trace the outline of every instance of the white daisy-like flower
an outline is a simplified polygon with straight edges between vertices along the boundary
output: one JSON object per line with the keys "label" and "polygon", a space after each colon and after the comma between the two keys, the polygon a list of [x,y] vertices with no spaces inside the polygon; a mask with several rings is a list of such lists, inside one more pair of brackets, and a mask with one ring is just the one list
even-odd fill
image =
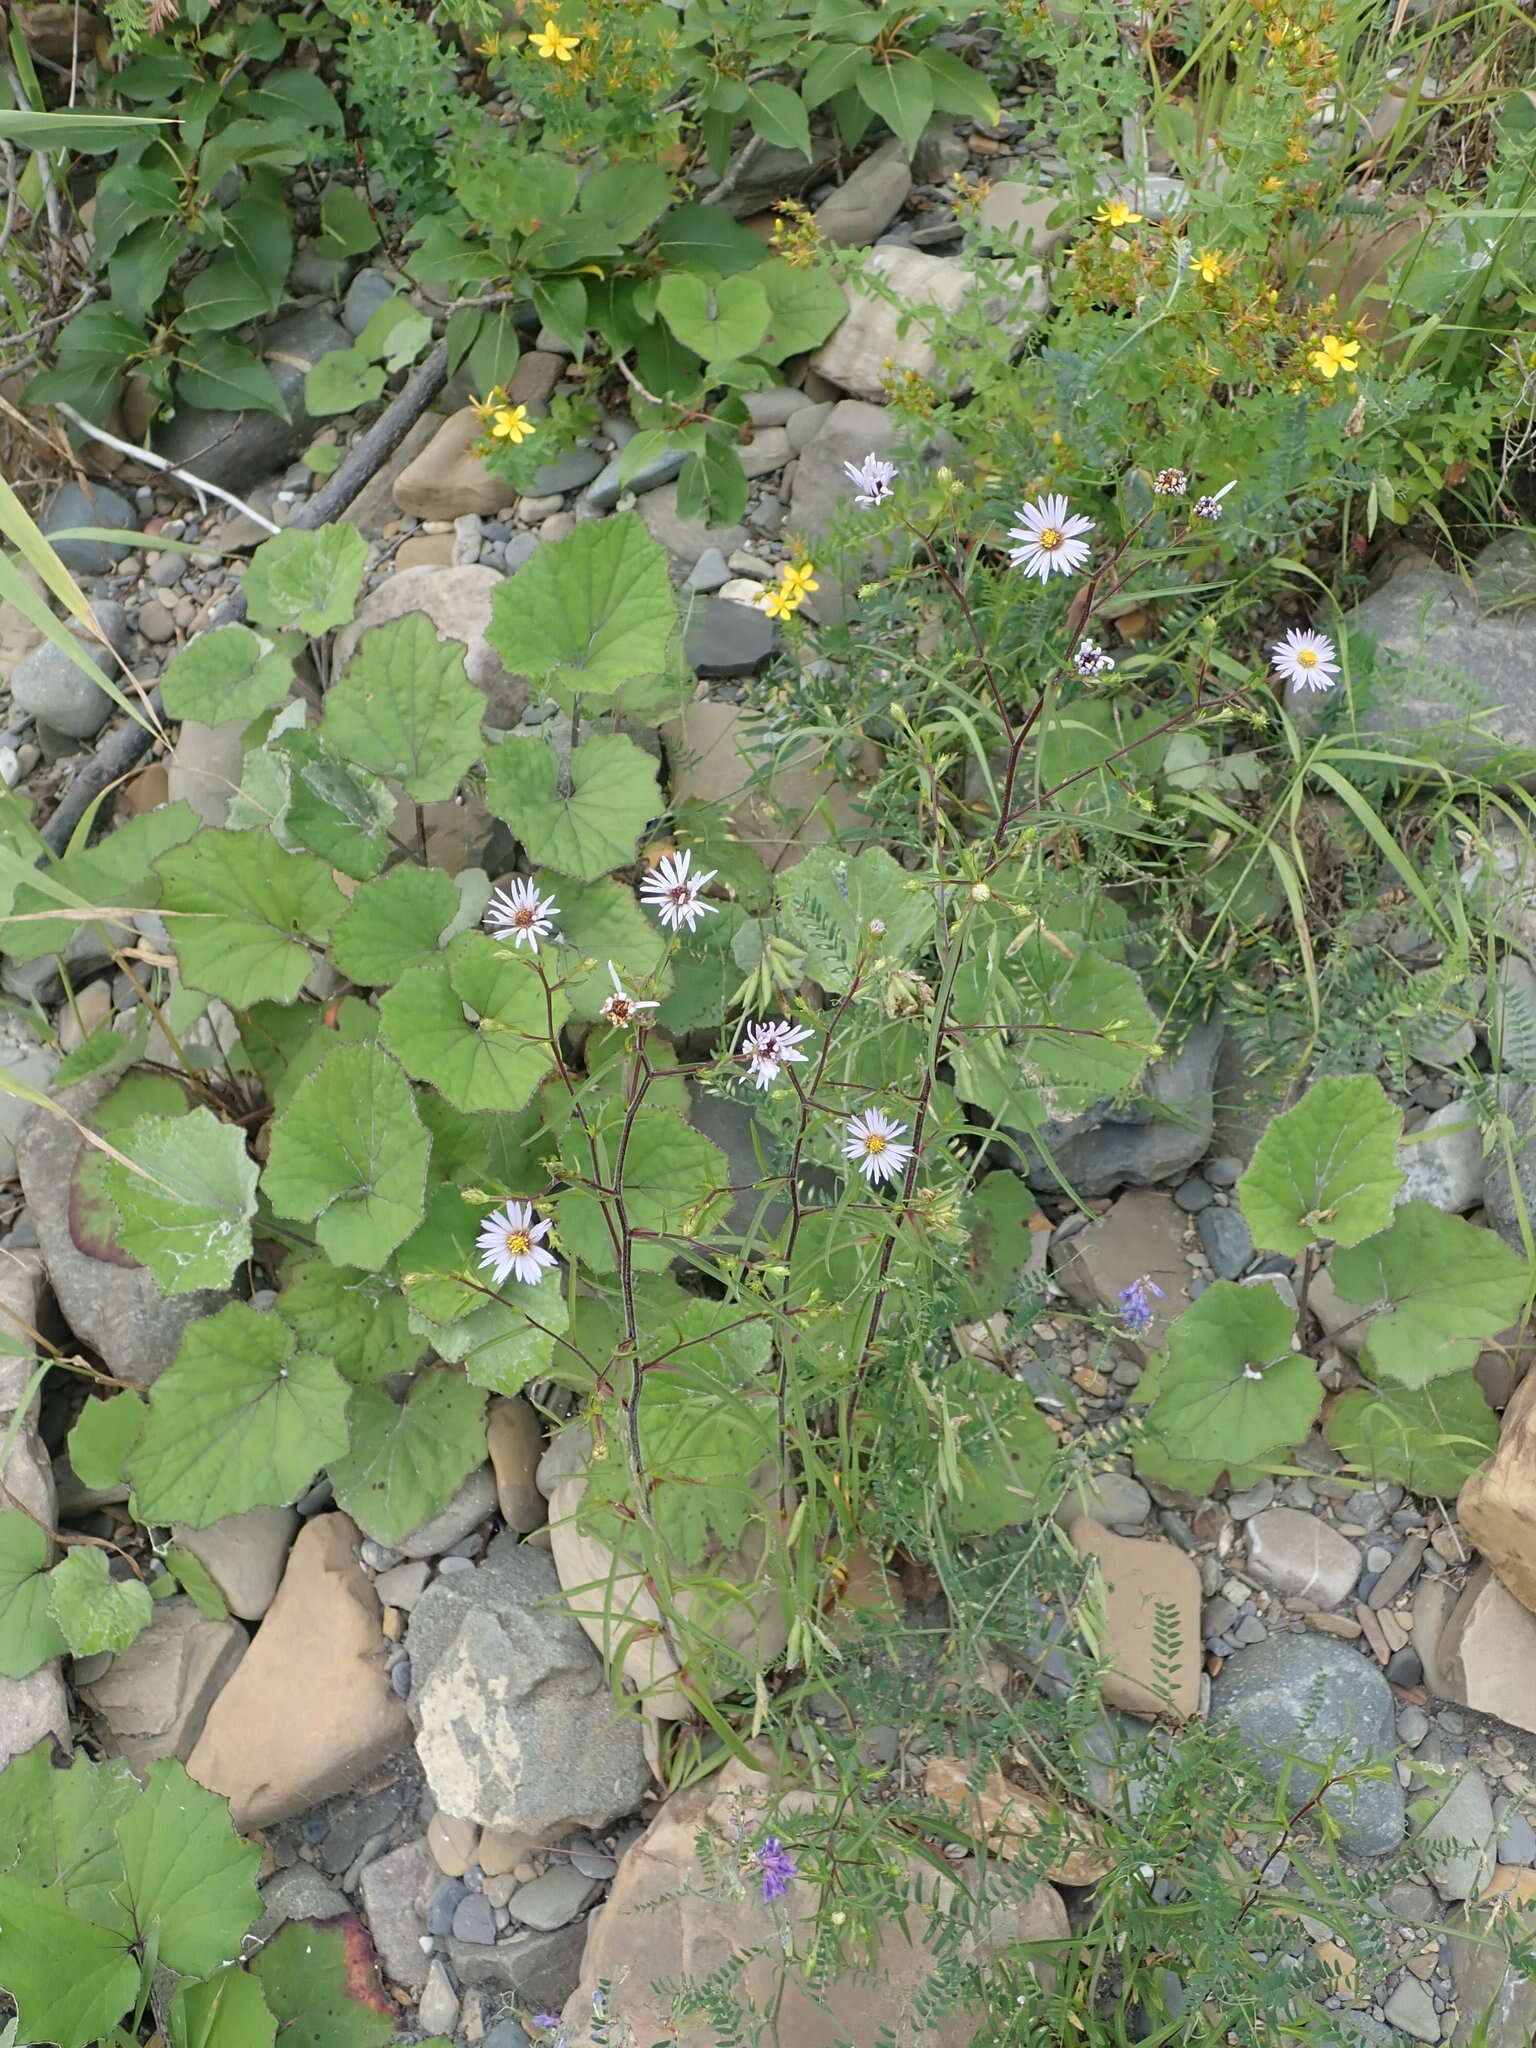
{"label": "white daisy-like flower", "polygon": [[1115,669],[1116,663],[1092,638],[1083,638],[1074,657],[1074,665],[1079,676],[1088,679],[1111,672]]}
{"label": "white daisy-like flower", "polygon": [[691,852],[666,855],[640,882],[639,893],[642,901],[657,912],[661,922],[676,931],[686,926],[690,933],[702,914],[715,912],[719,907],[702,900],[702,891],[718,871],[690,873]]}
{"label": "white daisy-like flower", "polygon": [[738,1056],[749,1060],[749,1076],[761,1090],[766,1090],[777,1078],[784,1063],[803,1063],[808,1056],[797,1047],[814,1035],[809,1028],[794,1027],[784,1021],[770,1020],[746,1026],[738,1050]]}
{"label": "white daisy-like flower", "polygon": [[1093,530],[1094,521],[1082,515],[1069,514],[1067,498],[1051,494],[1036,503],[1025,503],[1016,515],[1020,523],[1009,529],[1009,536],[1022,544],[1009,552],[1010,563],[1044,582],[1052,572],[1076,572],[1086,563],[1090,551],[1088,543],[1079,537]]}
{"label": "white daisy-like flower", "polygon": [[487,1217],[476,1242],[481,1251],[480,1268],[491,1270],[496,1287],[501,1287],[510,1276],[522,1284],[537,1285],[545,1271],[555,1267],[559,1261],[541,1244],[551,1227],[550,1220],[536,1221],[532,1205],[524,1201],[510,1201]]}
{"label": "white daisy-like flower", "polygon": [[858,488],[854,502],[860,506],[872,507],[881,503],[891,495],[891,487],[898,473],[895,465],[871,453],[859,464],[844,462],[843,467],[846,475]]}
{"label": "white daisy-like flower", "polygon": [[618,979],[613,963],[609,961],[607,966],[614,993],[601,1006],[600,1015],[604,1021],[618,1028],[628,1028],[636,1022],[640,1013],[659,1008],[658,1001],[641,1001],[628,993]]}
{"label": "white daisy-like flower", "polygon": [[899,1142],[906,1132],[906,1125],[889,1117],[880,1109],[872,1109],[849,1118],[845,1128],[844,1155],[854,1162],[870,1183],[877,1184],[893,1178],[904,1170],[914,1151],[910,1145]]}
{"label": "white daisy-like flower", "polygon": [[1271,644],[1272,666],[1275,673],[1298,688],[1314,692],[1330,690],[1338,680],[1339,669],[1336,646],[1328,636],[1314,629],[1291,629],[1283,639]]}
{"label": "white daisy-like flower", "polygon": [[517,878],[504,890],[494,891],[482,919],[497,939],[511,939],[514,947],[526,943],[536,954],[540,939],[553,936],[552,916],[558,915],[559,907],[552,896],[541,896],[538,886],[531,878]]}

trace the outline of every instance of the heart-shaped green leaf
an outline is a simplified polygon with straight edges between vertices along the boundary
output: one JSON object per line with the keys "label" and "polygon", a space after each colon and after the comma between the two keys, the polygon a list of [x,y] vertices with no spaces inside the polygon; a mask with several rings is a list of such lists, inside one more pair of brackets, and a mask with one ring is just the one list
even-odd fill
{"label": "heart-shaped green leaf", "polygon": [[1451,1499],[1498,1443],[1499,1423],[1472,1371],[1458,1372],[1419,1388],[1385,1386],[1347,1391],[1332,1402],[1324,1424],[1324,1437],[1357,1470],[1371,1479],[1394,1481],[1423,1496]]}
{"label": "heart-shaped green leaf", "polygon": [[364,633],[343,677],[328,691],[321,734],[341,755],[378,775],[398,780],[418,803],[448,799],[482,749],[480,730],[485,701],[467,678],[462,642],[440,640],[424,613],[416,613]]}
{"label": "heart-shaped green leaf", "polygon": [[197,1529],[257,1505],[285,1505],[297,1497],[319,1469],[347,1450],[347,1385],[328,1361],[296,1350],[292,1329],[279,1317],[235,1303],[186,1330],[176,1361],[154,1382],[142,1433],[128,1461],[128,1475],[142,1520],[154,1523],[183,1522]]}
{"label": "heart-shaped green leaf", "polygon": [[145,1790],[122,1817],[117,1829],[125,1876],[124,1894],[138,1941],[153,1949],[165,1967],[190,1977],[205,1976],[240,1951],[244,1936],[262,1907],[255,1883],[262,1851],[239,1837],[230,1823],[228,1801],[191,1780],[179,1762],[164,1760],[149,1765]]}
{"label": "heart-shaped green leaf", "polygon": [[559,1339],[569,1325],[565,1275],[560,1268],[548,1271],[532,1286],[509,1279],[499,1294],[481,1263],[476,1238],[486,1211],[464,1201],[455,1188],[443,1188],[434,1196],[421,1229],[399,1252],[396,1262],[411,1310],[412,1327],[429,1340],[440,1357],[462,1364],[473,1385],[508,1395],[535,1379],[546,1375],[579,1386],[591,1377]]}
{"label": "heart-shaped green leaf", "polygon": [[[633,892],[617,881],[604,880],[562,889],[559,925],[563,949],[554,957],[563,973],[562,987],[576,1022],[594,1022],[613,991],[607,964],[611,962],[627,989],[644,986],[647,995],[662,996],[673,986],[666,930],[642,911]],[[586,973],[578,971],[583,958],[595,963]]]}
{"label": "heart-shaped green leaf", "polygon": [[315,1221],[316,1236],[325,1253],[338,1264],[375,1269],[416,1228],[423,1210],[429,1139],[417,1116],[413,1090],[398,1065],[374,1044],[339,1045],[299,1086],[271,1126],[271,1146],[262,1186],[277,1215]]}
{"label": "heart-shaped green leaf", "polygon": [[1485,1339],[1519,1320],[1529,1279],[1527,1263],[1491,1230],[1478,1228],[1423,1201],[1414,1199],[1398,1208],[1389,1228],[1363,1242],[1335,1251],[1329,1268],[1337,1290],[1347,1302],[1380,1304],[1382,1311],[1369,1323],[1361,1358],[1371,1372],[1412,1388],[1472,1367]]}
{"label": "heart-shaped green leaf", "polygon": [[487,805],[512,827],[534,862],[589,882],[632,860],[638,838],[662,807],[655,762],[627,736],[607,733],[581,743],[570,756],[568,786],[562,788],[560,766],[552,749],[536,738],[509,738],[491,752],[487,762]]}
{"label": "heart-shaped green leaf", "polygon": [[470,1473],[486,1459],[485,1395],[454,1371],[432,1370],[417,1375],[400,1405],[380,1386],[358,1386],[350,1403],[351,1448],[344,1458],[333,1461],[328,1470],[338,1503],[368,1535],[383,1544],[396,1545],[441,1512]]}
{"label": "heart-shaped green leaf", "polygon": [[561,992],[546,993],[533,958],[498,946],[484,935],[467,934],[439,961],[409,970],[379,1004],[385,1042],[411,1075],[440,1089],[450,1103],[464,1112],[520,1109],[555,1062],[551,1039],[565,1021],[569,1009]]}
{"label": "heart-shaped green leaf", "polygon": [[409,1330],[405,1302],[384,1277],[334,1263],[319,1254],[305,1254],[286,1263],[276,1311],[292,1327],[299,1349],[328,1358],[351,1383],[373,1382],[411,1369],[420,1361],[425,1347]]}
{"label": "heart-shaped green leaf", "polygon": [[184,980],[241,1010],[262,999],[291,1004],[315,962],[311,944],[324,941],[345,905],[325,863],[311,855],[287,852],[264,833],[209,830],[164,854],[157,863],[164,909],[185,914],[167,919]]}
{"label": "heart-shaped green leaf", "polygon": [[178,1117],[141,1117],[117,1137],[118,1149],[139,1171],[112,1158],[101,1161],[100,1180],[117,1214],[116,1238],[122,1249],[150,1271],[161,1290],[169,1295],[227,1286],[237,1268],[250,1257],[258,1171],[240,1127],[223,1123],[201,1105]]}
{"label": "heart-shaped green leaf", "polygon": [[51,1544],[47,1533],[28,1515],[16,1510],[0,1510],[0,1679],[23,1679],[52,1659],[65,1653],[67,1646],[49,1607],[48,1570]]}
{"label": "heart-shaped green leaf", "polygon": [[[677,1111],[644,1103],[631,1119],[622,1163],[625,1212],[632,1232],[632,1263],[644,1270],[660,1270],[669,1264],[678,1246],[666,1240],[706,1237],[729,1206],[730,1169],[725,1154],[686,1122]],[[616,1270],[613,1241],[598,1197],[574,1186],[556,1200],[560,1234],[573,1255],[598,1274]],[[599,1178],[616,1170],[625,1112],[619,1104],[609,1104],[592,1131],[598,1162],[597,1171],[585,1135],[569,1131],[562,1141],[562,1161],[571,1180]]]}
{"label": "heart-shaped green leaf", "polygon": [[173,717],[214,724],[233,719],[254,719],[286,700],[293,673],[291,660],[247,627],[235,624],[199,634],[166,667],[161,686],[166,711]]}
{"label": "heart-shaped green leaf", "polygon": [[243,583],[249,617],[257,624],[278,630],[295,629],[312,638],[344,623],[352,617],[367,561],[367,542],[353,525],[335,524],[311,530],[292,528],[279,533],[255,549]]}
{"label": "heart-shaped green leaf", "polygon": [[330,953],[337,970],[362,986],[385,986],[399,979],[408,968],[434,959],[440,938],[459,910],[459,894],[451,877],[437,870],[402,865],[360,887],[335,930]]}
{"label": "heart-shaped green leaf", "polygon": [[1357,1075],[1319,1079],[1296,1107],[1271,1120],[1237,1189],[1243,1211],[1257,1246],[1294,1255],[1327,1240],[1348,1247],[1385,1228],[1392,1218],[1394,1199],[1404,1177],[1396,1161],[1403,1120],[1374,1077]]}
{"label": "heart-shaped green leaf", "polygon": [[518,572],[495,587],[487,638],[510,672],[528,676],[538,687],[605,697],[638,678],[669,672],[678,665],[678,615],[669,580],[665,548],[651,538],[635,513],[586,523],[563,540],[541,547]]}
{"label": "heart-shaped green leaf", "polygon": [[74,1546],[47,1577],[49,1610],[74,1657],[85,1657],[104,1652],[119,1653],[127,1649],[152,1620],[153,1604],[147,1587],[137,1578],[112,1579],[104,1550]]}
{"label": "heart-shaped green leaf", "polygon": [[686,271],[671,271],[663,276],[657,296],[657,310],[679,341],[709,362],[722,362],[750,355],[769,332],[770,310],[768,298],[754,271],[712,280]]}
{"label": "heart-shaped green leaf", "polygon": [[1219,1279],[1169,1329],[1166,1349],[1153,1360],[1138,1389],[1138,1398],[1148,1402],[1144,1436],[1170,1457],[1220,1460],[1222,1466],[1245,1465],[1303,1441],[1316,1418],[1323,1394],[1311,1359],[1293,1352],[1295,1314],[1269,1285],[1248,1288]]}

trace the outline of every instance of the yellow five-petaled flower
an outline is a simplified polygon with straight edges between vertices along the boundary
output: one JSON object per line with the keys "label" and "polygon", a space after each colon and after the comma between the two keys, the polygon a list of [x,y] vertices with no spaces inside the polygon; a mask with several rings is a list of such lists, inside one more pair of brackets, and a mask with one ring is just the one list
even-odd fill
{"label": "yellow five-petaled flower", "polygon": [[485,398],[470,398],[470,408],[481,421],[493,419],[498,411],[506,405],[505,395],[498,386],[492,390]]}
{"label": "yellow five-petaled flower", "polygon": [[786,619],[794,615],[808,596],[819,588],[812,564],[808,561],[797,565],[786,565],[782,572],[779,588],[766,591],[758,603],[772,619]]}
{"label": "yellow five-petaled flower", "polygon": [[529,420],[526,407],[521,405],[497,409],[492,421],[491,432],[493,438],[504,440],[515,447],[535,432],[534,423]]}
{"label": "yellow five-petaled flower", "polygon": [[1143,221],[1144,215],[1133,210],[1123,201],[1116,199],[1108,202],[1094,217],[1098,221],[1114,230]]}
{"label": "yellow five-petaled flower", "polygon": [[564,32],[553,18],[546,17],[544,29],[530,34],[529,43],[543,59],[565,63],[572,62],[580,41],[578,36]]}
{"label": "yellow five-petaled flower", "polygon": [[1227,260],[1218,250],[1206,249],[1199,252],[1193,259],[1192,267],[1201,281],[1208,285],[1215,285],[1227,272]]}
{"label": "yellow five-petaled flower", "polygon": [[1332,381],[1341,369],[1352,372],[1357,368],[1361,344],[1357,340],[1343,341],[1332,334],[1322,336],[1319,346],[1309,354],[1310,366],[1327,381]]}

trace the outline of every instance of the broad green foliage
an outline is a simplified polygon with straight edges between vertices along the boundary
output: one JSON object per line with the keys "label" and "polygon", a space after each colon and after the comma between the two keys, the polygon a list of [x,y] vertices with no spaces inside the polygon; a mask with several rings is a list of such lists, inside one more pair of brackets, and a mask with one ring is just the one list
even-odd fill
{"label": "broad green foliage", "polygon": [[463,648],[457,641],[440,641],[425,615],[413,613],[402,619],[365,632],[344,674],[327,694],[321,734],[342,756],[382,776],[398,780],[418,803],[448,798],[481,750],[480,725],[485,700],[466,678]]}
{"label": "broad green foliage", "polygon": [[880,993],[890,967],[905,965],[931,940],[934,928],[933,891],[907,875],[884,849],[871,848],[851,859],[830,847],[818,847],[789,870],[777,887],[779,910],[789,936],[805,950],[806,970],[829,989],[841,993],[858,980],[870,996]]}
{"label": "broad green foliage", "polygon": [[0,1678],[19,1680],[66,1650],[66,1643],[50,1608],[48,1572],[51,1549],[49,1537],[30,1516],[16,1510],[0,1510]]}
{"label": "broad green foliage", "polygon": [[50,1612],[73,1656],[84,1657],[104,1651],[119,1652],[127,1648],[151,1621],[152,1601],[146,1586],[137,1578],[112,1579],[105,1551],[81,1546],[72,1548],[48,1577],[48,1600]]}
{"label": "broad green foliage", "polygon": [[346,1456],[331,1463],[330,1474],[338,1503],[368,1535],[385,1544],[395,1544],[438,1514],[485,1456],[484,1397],[455,1373],[435,1369],[417,1375],[401,1405],[379,1386],[359,1386],[348,1405],[352,1445]]}
{"label": "broad green foliage", "polygon": [[563,1024],[568,1009],[560,992],[547,993],[530,956],[499,947],[486,936],[461,937],[439,962],[409,970],[380,1003],[384,1040],[409,1074],[438,1088],[453,1106],[466,1112],[515,1110],[523,1105],[554,1062],[549,1033]]}
{"label": "broad green foliage", "polygon": [[1000,1121],[1032,1126],[1051,1118],[1065,1118],[1134,1085],[1157,1046],[1157,1026],[1135,973],[1100,951],[1039,932],[1007,944],[994,932],[984,948],[962,965],[955,987],[955,1016],[968,1030],[953,1055],[958,1091]]}
{"label": "broad green foliage", "polygon": [[47,1740],[0,1772],[0,1830],[12,1858],[0,1882],[0,1979],[18,2003],[20,2022],[28,2038],[81,2048],[108,2035],[136,1999],[140,1974],[134,1951],[148,1951],[167,1969],[195,1979],[219,1969],[235,1954],[261,1907],[254,1880],[261,1852],[235,1835],[223,1801],[192,1782],[178,1762],[154,1762],[140,1787],[121,1763],[55,1768]]}
{"label": "broad green foliage", "polygon": [[516,574],[496,587],[487,637],[510,672],[524,674],[542,691],[579,692],[588,697],[610,696],[623,685],[676,666],[677,608],[668,582],[666,551],[649,536],[634,513],[583,525],[561,542],[540,548]]}
{"label": "broad green foliage", "polygon": [[179,719],[193,719],[212,724],[235,718],[256,718],[285,700],[294,674],[290,655],[245,626],[236,624],[200,634],[172,658],[161,681],[162,695],[168,714]]}
{"label": "broad green foliage", "polygon": [[278,2025],[278,2048],[382,2048],[395,2034],[391,2019],[355,1993],[349,1979],[346,1937],[342,1930],[294,1922],[283,1926],[254,1959],[252,1968]]}
{"label": "broad green foliage", "polygon": [[141,1430],[145,1411],[143,1400],[135,1391],[127,1391],[86,1401],[68,1437],[69,1464],[85,1486],[107,1488],[122,1481],[128,1455]]}
{"label": "broad green foliage", "polygon": [[430,1141],[415,1112],[413,1093],[399,1066],[374,1045],[339,1045],[303,1082],[274,1123],[264,1188],[277,1214],[313,1221],[321,1248],[338,1266],[378,1267],[417,1224],[421,1214]]}
{"label": "broad green foliage", "polygon": [[1362,1361],[1374,1374],[1412,1388],[1471,1367],[1486,1339],[1518,1320],[1528,1285],[1527,1264],[1490,1229],[1479,1229],[1418,1199],[1400,1206],[1388,1230],[1335,1254],[1330,1268],[1336,1287],[1345,1301],[1379,1305],[1362,1350]]}
{"label": "broad green foliage", "polygon": [[[80,906],[127,908],[151,905],[159,899],[158,879],[153,865],[164,852],[192,839],[199,829],[196,814],[182,801],[125,823],[105,841],[70,853],[47,869],[47,887],[23,879],[15,892],[14,909],[18,918],[55,908],[62,901]],[[13,960],[26,961],[64,950],[79,928],[75,920],[40,917],[37,922],[7,925],[4,950]],[[99,926],[115,944],[126,942],[125,921],[104,917]]]}
{"label": "broad green foliage", "polygon": [[181,914],[168,920],[182,974],[189,983],[242,1008],[263,999],[292,1003],[316,957],[310,947],[326,938],[345,905],[325,864],[311,855],[286,852],[262,833],[205,830],[159,859],[163,909]]}
{"label": "broad green foliage", "polygon": [[328,1358],[348,1381],[366,1384],[411,1369],[421,1358],[424,1346],[408,1330],[406,1304],[381,1275],[337,1265],[321,1254],[298,1256],[286,1263],[276,1311],[293,1330],[299,1349]]}
{"label": "broad green foliage", "polygon": [[169,2048],[272,2048],[277,2027],[256,1976],[231,1964],[202,1980],[182,1982],[172,1999],[168,2017]]}
{"label": "broad green foliage", "polygon": [[[613,993],[607,964],[611,962],[625,986],[659,997],[670,989],[674,970],[664,929],[641,910],[632,891],[617,881],[601,880],[583,886],[562,886],[559,930],[569,952],[560,957],[565,973],[563,992],[575,1022],[596,1022],[602,1005]],[[584,959],[594,963],[585,974],[578,972],[575,963]]]}
{"label": "broad green foliage", "polygon": [[536,1286],[509,1285],[499,1297],[491,1287],[489,1276],[479,1271],[475,1239],[481,1212],[450,1188],[442,1188],[433,1199],[421,1229],[402,1248],[396,1258],[413,1328],[442,1358],[462,1365],[472,1384],[502,1394],[516,1393],[532,1379],[547,1374],[582,1387],[588,1376],[572,1369],[577,1362],[560,1340],[569,1323],[571,1312],[559,1273],[547,1272]]}
{"label": "broad green foliage", "polygon": [[314,1354],[297,1351],[293,1332],[281,1318],[235,1303],[187,1329],[175,1362],[154,1382],[141,1434],[128,1459],[128,1473],[141,1516],[147,1521],[202,1526],[259,1504],[282,1505],[296,1498],[317,1471],[347,1449],[347,1387],[333,1365]]}
{"label": "broad green foliage", "polygon": [[[1209,1471],[1211,1484],[1223,1469],[1265,1459],[1301,1441],[1316,1418],[1323,1394],[1311,1359],[1293,1352],[1294,1315],[1273,1288],[1218,1280],[1178,1318],[1169,1331],[1166,1349],[1153,1360],[1137,1391],[1146,1404],[1145,1441],[1154,1455],[1189,1461],[1190,1470]],[[1144,1462],[1139,1438],[1135,1452],[1139,1469],[1155,1473],[1156,1467]]]}
{"label": "broad green foliage", "polygon": [[1382,1386],[1347,1391],[1331,1403],[1323,1425],[1326,1438],[1364,1477],[1399,1482],[1420,1495],[1451,1499],[1498,1443],[1499,1424],[1471,1370],[1452,1374],[1421,1387]]}
{"label": "broad green foliage", "polygon": [[101,1162],[101,1180],[118,1214],[116,1236],[123,1250],[149,1268],[161,1290],[169,1295],[225,1286],[251,1251],[251,1222],[256,1210],[257,1164],[249,1157],[241,1129],[221,1122],[204,1106],[172,1118],[141,1117],[117,1137],[118,1149],[137,1171],[115,1159]]}
{"label": "broad green foliage", "polygon": [[[686,1123],[678,1111],[644,1104],[629,1121],[626,1143],[623,1116],[609,1115],[590,1140],[568,1133],[562,1148],[562,1166],[573,1182],[589,1178],[595,1173],[589,1143],[609,1172],[617,1169],[622,1143],[625,1221],[634,1233],[633,1256],[635,1267],[658,1271],[668,1264],[675,1248],[667,1239],[705,1237],[729,1204],[730,1171],[724,1153]],[[596,1274],[612,1273],[618,1265],[614,1245],[600,1202],[590,1193],[573,1185],[556,1202],[562,1240]]]}
{"label": "broad green foliage", "polygon": [[342,524],[311,531],[295,529],[279,533],[256,549],[244,579],[248,613],[255,625],[278,631],[293,629],[312,637],[344,623],[351,616],[360,589],[368,545],[355,528]]}
{"label": "broad green foliage", "polygon": [[1403,1121],[1373,1077],[1360,1075],[1318,1080],[1301,1103],[1269,1124],[1238,1187],[1242,1207],[1257,1246],[1295,1255],[1322,1241],[1349,1247],[1383,1229],[1391,1219],[1394,1197],[1404,1178],[1395,1160]]}
{"label": "broad green foliage", "polygon": [[535,862],[581,880],[592,881],[633,858],[637,839],[662,806],[654,761],[625,734],[605,734],[584,741],[572,751],[564,771],[551,749],[532,738],[507,738],[488,759],[487,801],[493,812],[511,825]]}
{"label": "broad green foliage", "polygon": [[360,887],[336,928],[330,954],[338,970],[360,984],[387,987],[410,967],[433,959],[441,937],[458,909],[458,895],[450,878],[438,871],[402,865]]}
{"label": "broad green foliage", "polygon": [[1025,1385],[967,1358],[948,1376],[944,1390],[954,1430],[954,1454],[959,1485],[951,1490],[945,1517],[959,1536],[983,1536],[1034,1517],[1052,1468],[1057,1441]]}

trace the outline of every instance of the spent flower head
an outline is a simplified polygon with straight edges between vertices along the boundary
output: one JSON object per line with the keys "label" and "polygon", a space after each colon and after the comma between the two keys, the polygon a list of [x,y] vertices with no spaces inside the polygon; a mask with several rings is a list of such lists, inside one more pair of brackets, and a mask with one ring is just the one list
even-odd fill
{"label": "spent flower head", "polygon": [[845,474],[858,488],[854,502],[861,506],[872,507],[881,503],[891,495],[891,487],[898,473],[895,465],[870,452],[859,465],[847,461],[843,465]]}
{"label": "spent flower head", "polygon": [[1162,1300],[1166,1298],[1165,1292],[1147,1275],[1143,1274],[1134,1279],[1120,1291],[1118,1297],[1122,1305],[1121,1317],[1127,1331],[1134,1335],[1141,1335],[1151,1326],[1155,1312],[1152,1306],[1153,1299]]}
{"label": "spent flower head", "polygon": [[1079,537],[1093,530],[1094,521],[1082,515],[1070,515],[1066,496],[1049,494],[1037,502],[1026,502],[1015,515],[1020,523],[1009,529],[1009,537],[1021,543],[1009,552],[1009,563],[1044,582],[1054,572],[1073,573],[1086,563],[1090,551],[1087,542]]}
{"label": "spent flower head", "polygon": [[783,1065],[787,1063],[803,1063],[809,1056],[797,1048],[814,1035],[809,1028],[795,1027],[781,1020],[768,1020],[746,1025],[738,1049],[738,1056],[749,1061],[749,1077],[764,1091],[777,1079]]}
{"label": "spent flower head", "polygon": [[538,886],[531,878],[517,878],[506,889],[493,892],[482,920],[496,938],[512,940],[514,947],[527,943],[532,952],[537,953],[539,939],[553,937],[552,917],[558,914],[560,908],[552,896],[541,896]]}
{"label": "spent flower head", "polygon": [[492,1272],[495,1285],[501,1287],[510,1276],[522,1284],[537,1285],[545,1271],[558,1265],[556,1258],[541,1244],[551,1227],[550,1220],[537,1221],[531,1203],[514,1200],[489,1213],[475,1242],[482,1253],[478,1266]]}
{"label": "spent flower head", "polygon": [[912,1156],[913,1146],[900,1142],[907,1130],[906,1125],[889,1117],[884,1111],[876,1108],[852,1116],[845,1125],[844,1154],[873,1185],[893,1178],[902,1171]]}
{"label": "spent flower head", "polygon": [[613,992],[601,1006],[600,1015],[604,1021],[617,1028],[628,1028],[638,1021],[640,1013],[659,1008],[659,1001],[642,1001],[628,993],[619,981],[613,964],[610,960],[607,965]]}
{"label": "spent flower head", "polygon": [[1222,515],[1222,501],[1235,486],[1237,479],[1231,479],[1217,493],[1201,495],[1192,508],[1195,516],[1210,521],[1219,520]]}
{"label": "spent flower head", "polygon": [[1189,480],[1187,473],[1180,468],[1170,467],[1159,470],[1154,478],[1153,487],[1154,493],[1158,495],[1183,496],[1188,492]]}
{"label": "spent flower head", "polygon": [[1272,670],[1295,687],[1313,692],[1323,692],[1333,688],[1338,679],[1339,669],[1336,646],[1329,636],[1314,629],[1291,629],[1281,640],[1271,644]]}
{"label": "spent flower head", "polygon": [[703,900],[702,891],[719,871],[690,872],[692,856],[689,850],[664,856],[639,884],[640,899],[658,914],[660,921],[676,932],[686,927],[690,933],[703,915],[715,913],[719,907]]}

